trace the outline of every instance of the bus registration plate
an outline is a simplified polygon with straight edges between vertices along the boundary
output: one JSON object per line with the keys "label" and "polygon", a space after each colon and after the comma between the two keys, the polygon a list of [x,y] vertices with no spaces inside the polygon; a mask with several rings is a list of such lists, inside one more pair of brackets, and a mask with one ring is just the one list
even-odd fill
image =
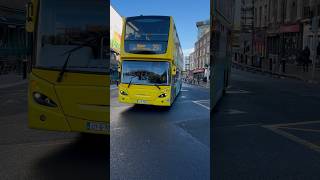
{"label": "bus registration plate", "polygon": [[109,132],[109,127],[106,123],[98,122],[88,122],[86,123],[87,129],[87,130],[100,131],[104,131]]}
{"label": "bus registration plate", "polygon": [[145,100],[137,100],[137,103],[140,104],[147,104],[147,101]]}

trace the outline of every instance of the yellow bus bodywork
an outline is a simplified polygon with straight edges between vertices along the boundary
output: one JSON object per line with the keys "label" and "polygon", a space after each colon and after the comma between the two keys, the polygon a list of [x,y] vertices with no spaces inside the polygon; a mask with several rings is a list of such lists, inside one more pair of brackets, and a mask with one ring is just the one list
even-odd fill
{"label": "yellow bus bodywork", "polygon": [[[33,68],[29,76],[28,99],[28,119],[29,127],[36,129],[71,132],[81,132],[99,134],[109,134],[110,128],[109,124],[110,122],[110,92],[109,88],[110,82],[110,76],[106,74],[95,74],[83,72],[75,73],[69,72],[65,72],[62,82],[56,83],[59,72],[58,71]],[[26,32],[35,33],[35,27],[38,16],[39,7],[39,0],[31,0],[27,5]],[[38,92],[45,95],[58,105],[56,107],[50,107],[37,103],[34,99],[33,92]]]}
{"label": "yellow bus bodywork", "polygon": [[[155,86],[151,85],[138,85],[132,84],[128,89],[128,84],[120,83],[118,87],[118,101],[122,103],[135,104],[144,104],[160,106],[171,106],[174,100],[180,91],[181,87],[181,84],[178,86],[172,82],[173,78],[172,77],[171,83],[167,86],[163,86],[159,85],[160,89]],[[178,49],[181,47],[177,47],[174,37],[174,22],[172,17],[170,17],[170,27],[169,31],[168,44],[166,53],[162,54],[155,54],[151,55],[145,54],[137,54],[127,53],[124,48],[125,38],[125,31],[126,21],[124,18],[123,28],[123,32],[121,40],[121,49],[120,56],[119,71],[121,71],[121,62],[124,60],[128,61],[132,60],[147,61],[165,61],[170,63],[171,70],[172,70],[172,66],[176,66],[178,70],[179,69],[183,69],[174,61],[178,58],[179,54]],[[167,96],[164,98],[160,98],[159,95],[163,94],[164,92]],[[123,91],[129,95],[122,95],[120,92]],[[169,76],[173,76],[171,72]]]}
{"label": "yellow bus bodywork", "polygon": [[[59,131],[66,131],[83,132],[101,134],[109,134],[109,118],[110,114],[109,105],[109,76],[92,74],[66,72],[62,82],[57,83],[56,80],[60,71],[33,69],[30,75],[28,98],[29,112],[28,116],[29,120],[29,127],[32,128]],[[33,93],[38,92],[45,95],[57,104],[57,107],[50,107],[39,104],[34,100]]]}
{"label": "yellow bus bodywork", "polygon": [[[171,95],[171,86],[159,86],[160,90],[155,86],[141,85],[130,85],[129,89],[127,84],[120,84],[118,88],[119,88],[118,100],[122,103],[137,104],[145,104],[159,106],[170,106],[172,102],[173,99]],[[158,97],[162,94],[167,94],[167,96],[163,98]],[[124,95],[119,92],[123,91],[129,95]]]}

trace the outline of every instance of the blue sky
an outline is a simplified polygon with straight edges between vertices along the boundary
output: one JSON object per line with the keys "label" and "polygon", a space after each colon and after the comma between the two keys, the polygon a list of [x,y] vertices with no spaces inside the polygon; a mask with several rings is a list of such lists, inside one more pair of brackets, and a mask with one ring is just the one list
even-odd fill
{"label": "blue sky", "polygon": [[209,19],[210,11],[210,0],[111,0],[111,4],[121,16],[128,17],[128,16],[145,15],[164,15],[173,16],[175,21],[178,33],[184,53],[185,55],[189,53],[192,48],[194,47],[194,43],[197,38],[197,33],[196,22]]}

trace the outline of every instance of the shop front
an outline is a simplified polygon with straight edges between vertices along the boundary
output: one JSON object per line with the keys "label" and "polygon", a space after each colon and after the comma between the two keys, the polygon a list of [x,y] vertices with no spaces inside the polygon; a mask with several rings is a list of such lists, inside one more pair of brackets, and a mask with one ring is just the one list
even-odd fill
{"label": "shop front", "polygon": [[196,81],[203,81],[203,80],[205,77],[205,68],[197,68],[193,70],[193,79]]}

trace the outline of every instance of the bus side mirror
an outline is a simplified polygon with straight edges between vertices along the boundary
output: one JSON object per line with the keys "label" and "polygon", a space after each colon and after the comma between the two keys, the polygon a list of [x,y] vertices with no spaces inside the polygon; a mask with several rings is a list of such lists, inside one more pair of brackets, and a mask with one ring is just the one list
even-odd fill
{"label": "bus side mirror", "polygon": [[28,2],[26,6],[26,31],[29,32],[34,32],[34,25],[35,27],[34,18],[34,6],[32,2]]}
{"label": "bus side mirror", "polygon": [[172,75],[176,75],[176,66],[174,64],[172,67],[172,72],[171,73]]}

